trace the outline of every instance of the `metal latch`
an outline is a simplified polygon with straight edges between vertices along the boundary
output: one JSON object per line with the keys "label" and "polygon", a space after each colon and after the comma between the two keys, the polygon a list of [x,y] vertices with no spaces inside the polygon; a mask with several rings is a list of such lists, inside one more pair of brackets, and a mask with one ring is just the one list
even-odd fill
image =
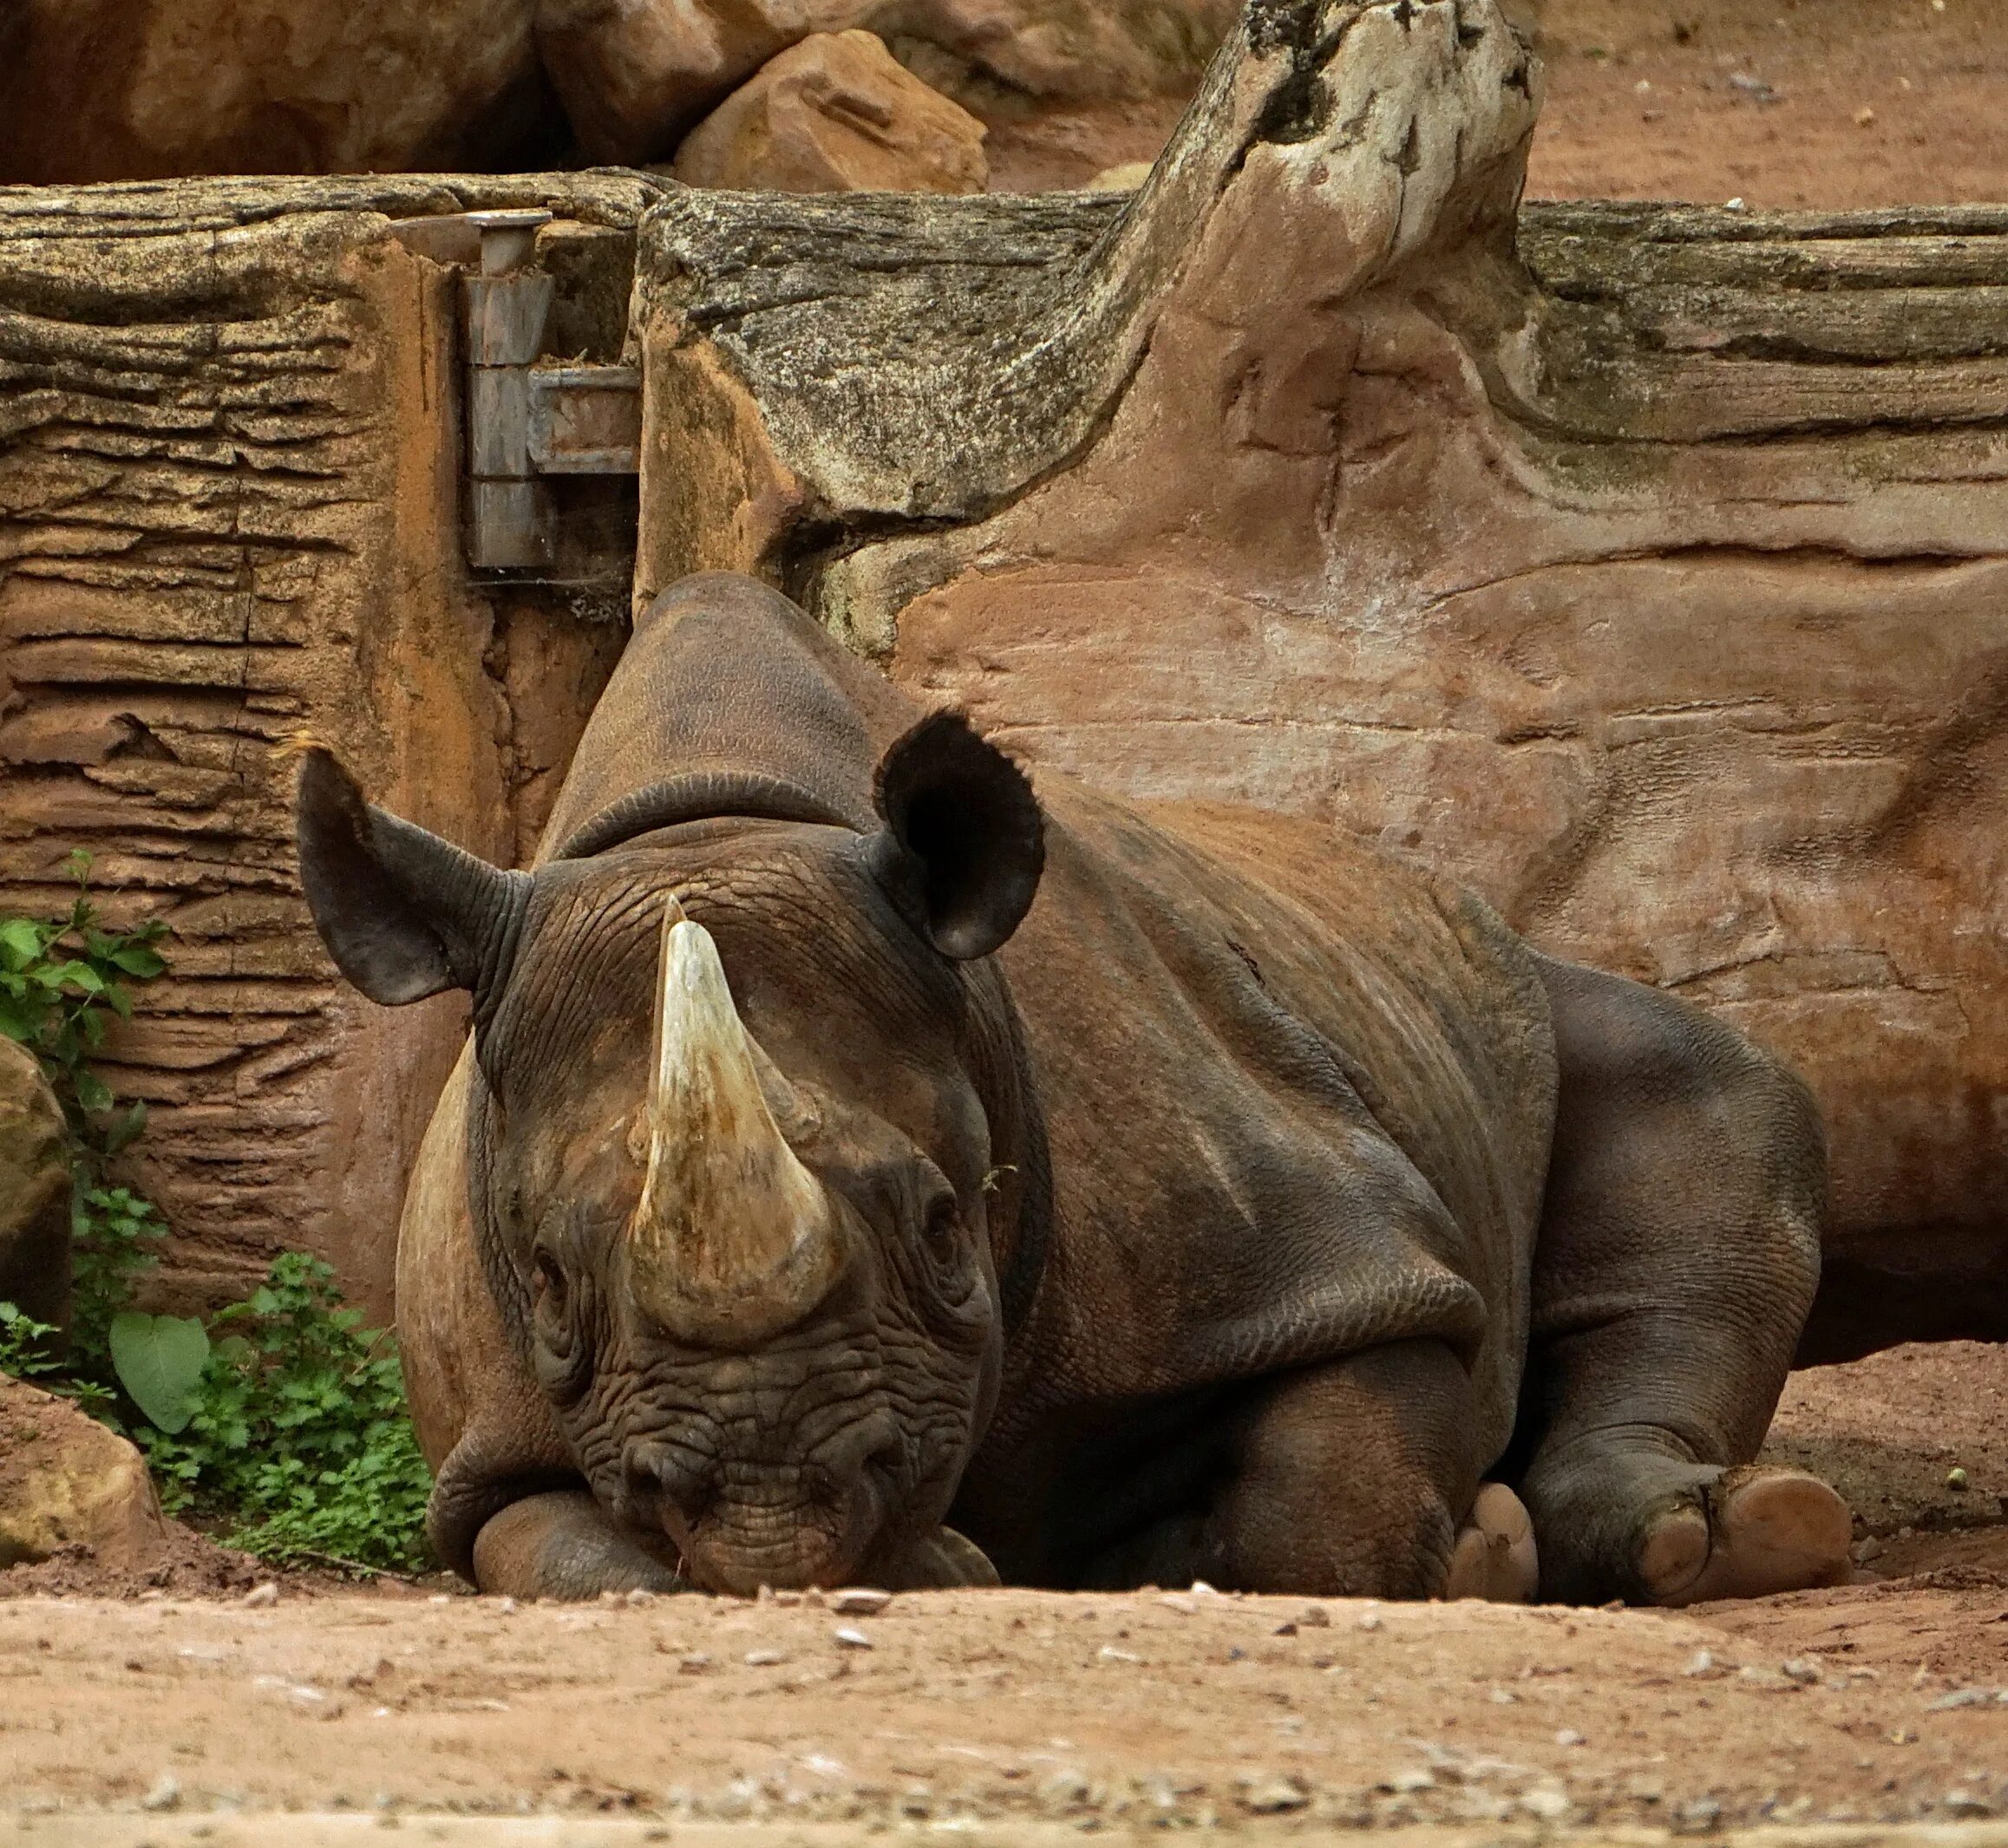
{"label": "metal latch", "polygon": [[467,422],[469,491],[465,540],[468,563],[478,568],[536,568],[551,563],[553,545],[552,495],[540,476],[638,473],[640,440],[640,375],[635,367],[540,362],[546,324],[555,287],[552,276],[525,270],[539,230],[553,215],[539,209],[468,213],[479,235],[481,273],[463,280],[468,363]]}

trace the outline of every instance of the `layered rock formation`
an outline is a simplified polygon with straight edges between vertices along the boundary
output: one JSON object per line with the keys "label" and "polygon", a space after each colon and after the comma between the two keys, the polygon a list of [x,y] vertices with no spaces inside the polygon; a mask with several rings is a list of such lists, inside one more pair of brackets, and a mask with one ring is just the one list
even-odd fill
{"label": "layered rock formation", "polygon": [[[554,279],[549,337],[565,356],[618,356],[634,219],[653,192],[644,181],[580,178],[509,182],[212,182],[4,195],[0,218],[0,912],[53,917],[70,903],[69,850],[94,853],[93,884],[115,922],[164,915],[168,974],[147,987],[137,1021],[110,1041],[102,1072],[120,1097],[147,1100],[153,1116],[122,1174],[160,1202],[179,1236],[162,1281],[183,1300],[240,1295],[278,1248],[304,1244],[329,1254],[379,1315],[388,1310],[392,1240],[406,1168],[461,1026],[452,1003],[385,1013],[343,988],[324,960],[293,878],[289,769],[273,748],[303,728],[334,741],[378,787],[472,848],[513,859],[533,834],[625,631],[626,556],[594,584],[569,554],[540,582],[478,577],[462,563],[459,271],[428,254],[474,253],[467,206],[555,206],[540,258]],[[632,480],[608,480],[598,506],[632,534]]]}
{"label": "layered rock formation", "polygon": [[1807,1352],[1831,1355],[1907,1334],[2008,1334],[2008,1241],[1996,1180],[2008,1163],[2008,1023],[1997,1006],[2007,814],[2008,211],[1981,207],[1798,219],[1670,207],[1515,207],[1539,86],[1524,46],[1484,0],[1270,0],[1253,8],[1150,180],[1134,199],[922,201],[668,199],[644,225],[641,264],[650,435],[704,492],[644,493],[640,593],[700,565],[755,569],[808,596],[833,627],[914,689],[962,702],[1024,756],[1145,797],[1226,796],[1314,814],[1462,872],[1544,946],[1661,984],[1734,1018],[1807,1074],[1831,1126],[1835,1182],[1828,1284]]}

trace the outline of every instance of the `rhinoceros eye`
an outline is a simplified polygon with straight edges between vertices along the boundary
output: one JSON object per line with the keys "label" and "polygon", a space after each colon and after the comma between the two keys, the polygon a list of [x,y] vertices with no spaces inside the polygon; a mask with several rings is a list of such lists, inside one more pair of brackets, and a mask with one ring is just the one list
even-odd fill
{"label": "rhinoceros eye", "polygon": [[534,1255],[533,1278],[533,1299],[539,1313],[562,1319],[568,1307],[569,1286],[563,1267],[550,1251],[540,1247]]}
{"label": "rhinoceros eye", "polygon": [[548,1394],[562,1404],[577,1399],[590,1380],[592,1370],[592,1346],[580,1331],[581,1316],[576,1313],[575,1290],[562,1261],[547,1247],[540,1243],[533,1254],[531,1283],[535,1340],[533,1359],[534,1371]]}
{"label": "rhinoceros eye", "polygon": [[923,1219],[924,1237],[931,1252],[939,1258],[951,1255],[954,1248],[958,1223],[958,1204],[952,1192],[945,1191],[930,1198]]}

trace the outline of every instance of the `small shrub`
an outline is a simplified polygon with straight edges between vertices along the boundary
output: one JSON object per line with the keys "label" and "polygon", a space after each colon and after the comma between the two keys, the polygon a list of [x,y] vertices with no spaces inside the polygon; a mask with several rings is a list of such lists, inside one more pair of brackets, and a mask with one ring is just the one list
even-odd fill
{"label": "small shrub", "polygon": [[145,1425],[135,1433],[155,1471],[167,1509],[223,1516],[237,1523],[229,1542],[271,1559],[319,1558],[378,1569],[420,1566],[426,1559],[423,1519],[430,1479],[409,1424],[395,1347],[389,1336],[362,1329],[361,1312],[344,1307],[325,1262],[296,1251],[275,1259],[266,1283],[250,1297],[211,1318],[208,1355],[189,1392],[186,1419],[177,1433]]}
{"label": "small shrub", "polygon": [[49,921],[15,917],[0,919],[0,1032],[35,1052],[68,1119],[81,1159],[95,1177],[104,1159],[129,1144],[145,1126],[144,1103],[136,1103],[121,1117],[108,1120],[114,1102],[112,1093],[87,1062],[102,1046],[108,1015],[128,1020],[133,1011],[129,983],[150,981],[163,972],[166,963],[154,946],[166,932],[165,920],[153,917],[130,931],[107,931],[88,885],[90,856],[78,850],[69,858],[78,887],[68,915]]}

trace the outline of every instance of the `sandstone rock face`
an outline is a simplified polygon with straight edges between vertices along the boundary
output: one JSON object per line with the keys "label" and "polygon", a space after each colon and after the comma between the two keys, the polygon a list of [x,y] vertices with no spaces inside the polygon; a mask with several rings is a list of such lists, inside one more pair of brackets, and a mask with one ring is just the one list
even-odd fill
{"label": "sandstone rock face", "polygon": [[2008,1337],[2008,1019],[1998,1005],[2008,852],[2008,212],[1991,206],[1812,218],[1630,206],[1517,207],[1539,75],[1497,9],[1479,0],[1289,0],[1254,10],[1135,198],[802,202],[686,193],[657,208],[639,259],[651,423],[696,472],[747,489],[710,512],[644,493],[639,591],[698,563],[749,568],[809,594],[830,626],[915,690],[960,703],[1025,758],[1143,798],[1220,797],[1317,815],[1462,873],[1541,946],[1665,987],[1726,1015],[1798,1066],[1824,1107],[1834,1158],[1828,1279],[1804,1353],[1829,1357],[1914,1336]]}
{"label": "sandstone rock face", "polygon": [[112,1567],[142,1567],[167,1549],[170,1531],[139,1450],[67,1401],[0,1375],[0,1569],[46,1559],[63,1546],[88,1545],[98,1562]]}
{"label": "sandstone rock face", "polygon": [[117,1096],[148,1101],[149,1128],[121,1160],[121,1176],[160,1203],[176,1234],[156,1283],[174,1308],[242,1296],[280,1248],[318,1251],[376,1316],[387,1316],[402,1178],[464,1028],[453,1003],[382,1011],[344,988],[324,957],[293,876],[290,766],[272,748],[301,727],[330,738],[369,782],[461,843],[508,863],[527,849],[625,630],[626,558],[605,584],[524,584],[477,578],[462,562],[458,274],[403,242],[473,206],[559,206],[545,248],[559,278],[550,322],[566,356],[618,356],[634,219],[654,190],[640,180],[559,175],[480,181],[220,181],[0,195],[0,301],[10,343],[0,404],[0,911],[48,917],[69,904],[65,855],[89,849],[95,885],[114,921],[165,917],[167,973],[141,995],[137,1019],[108,1039],[101,1069]]}
{"label": "sandstone rock face", "polygon": [[1125,99],[1191,90],[1241,11],[1237,0],[877,0],[859,11],[856,21],[886,39],[931,81],[978,96],[999,91],[1050,101]]}
{"label": "sandstone rock face", "polygon": [[983,192],[986,177],[982,122],[903,69],[872,33],[852,30],[812,36],[776,56],[697,127],[682,144],[673,173],[688,185],[807,193],[872,191],[964,193]]}
{"label": "sandstone rock face", "polygon": [[0,180],[68,182],[220,173],[321,173],[407,168],[518,167],[563,137],[563,122],[537,64],[531,0],[362,0],[334,8],[315,0],[16,0],[0,23]]}
{"label": "sandstone rock face", "polygon": [[71,1182],[67,1133],[60,1108],[34,1056],[13,1041],[0,1037],[0,1301],[11,1302],[36,1320],[61,1328],[68,1326],[70,1296]]}

